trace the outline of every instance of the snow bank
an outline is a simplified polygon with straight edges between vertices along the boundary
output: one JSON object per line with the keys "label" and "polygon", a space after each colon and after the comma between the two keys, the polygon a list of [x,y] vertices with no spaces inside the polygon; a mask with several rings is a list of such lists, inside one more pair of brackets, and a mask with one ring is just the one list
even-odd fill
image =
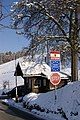
{"label": "snow bank", "polygon": [[25,102],[26,106],[26,108],[30,110],[30,111],[42,116],[46,118],[47,119],[54,120],[52,119],[57,120],[80,120],[80,82],[78,81],[79,82],[74,82],[62,88],[55,91],[53,91],[45,93],[38,94],[32,93],[29,94],[24,97],[23,100]]}

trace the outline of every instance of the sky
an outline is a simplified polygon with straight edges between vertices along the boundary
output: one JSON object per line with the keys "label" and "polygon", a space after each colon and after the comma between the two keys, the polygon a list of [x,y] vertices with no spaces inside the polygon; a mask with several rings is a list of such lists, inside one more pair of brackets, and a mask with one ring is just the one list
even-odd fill
{"label": "sky", "polygon": [[27,46],[27,39],[24,37],[16,34],[16,31],[7,29],[3,29],[5,30],[0,31],[0,53],[4,52],[13,51],[11,52],[16,52],[20,50],[22,50],[22,48]]}
{"label": "sky", "polygon": [[[23,49],[23,47],[26,47],[28,42],[27,41],[27,40],[24,36],[16,34],[16,31],[15,30],[7,29],[3,29],[1,30],[0,31],[0,53],[7,52],[9,51],[16,52]],[[2,1],[3,5],[3,10],[2,8],[3,12],[3,13],[8,14],[10,11],[10,7],[12,3],[18,1],[18,0],[0,0],[1,1]],[[5,19],[1,21],[0,20],[0,25],[2,22],[5,26],[6,25],[10,24],[9,18]]]}

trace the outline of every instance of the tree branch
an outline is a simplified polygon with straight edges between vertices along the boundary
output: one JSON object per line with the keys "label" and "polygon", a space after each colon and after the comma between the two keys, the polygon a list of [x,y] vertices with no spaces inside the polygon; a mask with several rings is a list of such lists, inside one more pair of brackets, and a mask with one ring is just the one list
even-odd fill
{"label": "tree branch", "polygon": [[[47,16],[48,18],[49,19],[53,21],[58,27],[60,29],[64,36],[66,36],[66,38],[70,45],[71,45],[70,39],[68,38],[64,30],[57,20],[58,19],[56,19],[51,15],[49,13],[45,7],[38,3],[34,4],[39,6],[38,7],[40,7],[41,10],[42,7],[41,14],[43,9],[44,10],[43,14]],[[38,9],[40,9],[38,8],[36,8]],[[35,7],[36,7],[36,6],[35,5]]]}

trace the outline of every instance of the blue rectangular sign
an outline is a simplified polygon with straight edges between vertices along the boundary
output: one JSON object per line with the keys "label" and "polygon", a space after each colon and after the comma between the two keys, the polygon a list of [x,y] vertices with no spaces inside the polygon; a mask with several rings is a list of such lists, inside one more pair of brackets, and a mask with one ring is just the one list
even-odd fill
{"label": "blue rectangular sign", "polygon": [[60,60],[51,60],[51,71],[54,72],[59,72],[60,70]]}

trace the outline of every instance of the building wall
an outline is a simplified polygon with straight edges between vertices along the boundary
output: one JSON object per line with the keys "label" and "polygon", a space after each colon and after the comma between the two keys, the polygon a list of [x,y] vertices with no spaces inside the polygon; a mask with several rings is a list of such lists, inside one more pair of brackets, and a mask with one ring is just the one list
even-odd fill
{"label": "building wall", "polygon": [[49,90],[49,80],[46,78],[40,76],[38,77],[33,77],[25,78],[24,80],[25,82],[24,83],[26,87],[26,89],[30,89],[32,93],[33,92],[37,93],[41,92],[45,92]]}
{"label": "building wall", "polygon": [[[50,80],[46,79],[48,78],[39,77],[41,76],[37,77],[32,77],[26,78],[24,84],[25,82],[26,89],[27,89],[31,92],[37,93],[46,92],[52,89],[55,89],[55,86],[50,83]],[[61,80],[60,84],[56,86],[58,88],[62,87],[62,86],[66,85],[68,80],[62,79],[64,80]]]}

